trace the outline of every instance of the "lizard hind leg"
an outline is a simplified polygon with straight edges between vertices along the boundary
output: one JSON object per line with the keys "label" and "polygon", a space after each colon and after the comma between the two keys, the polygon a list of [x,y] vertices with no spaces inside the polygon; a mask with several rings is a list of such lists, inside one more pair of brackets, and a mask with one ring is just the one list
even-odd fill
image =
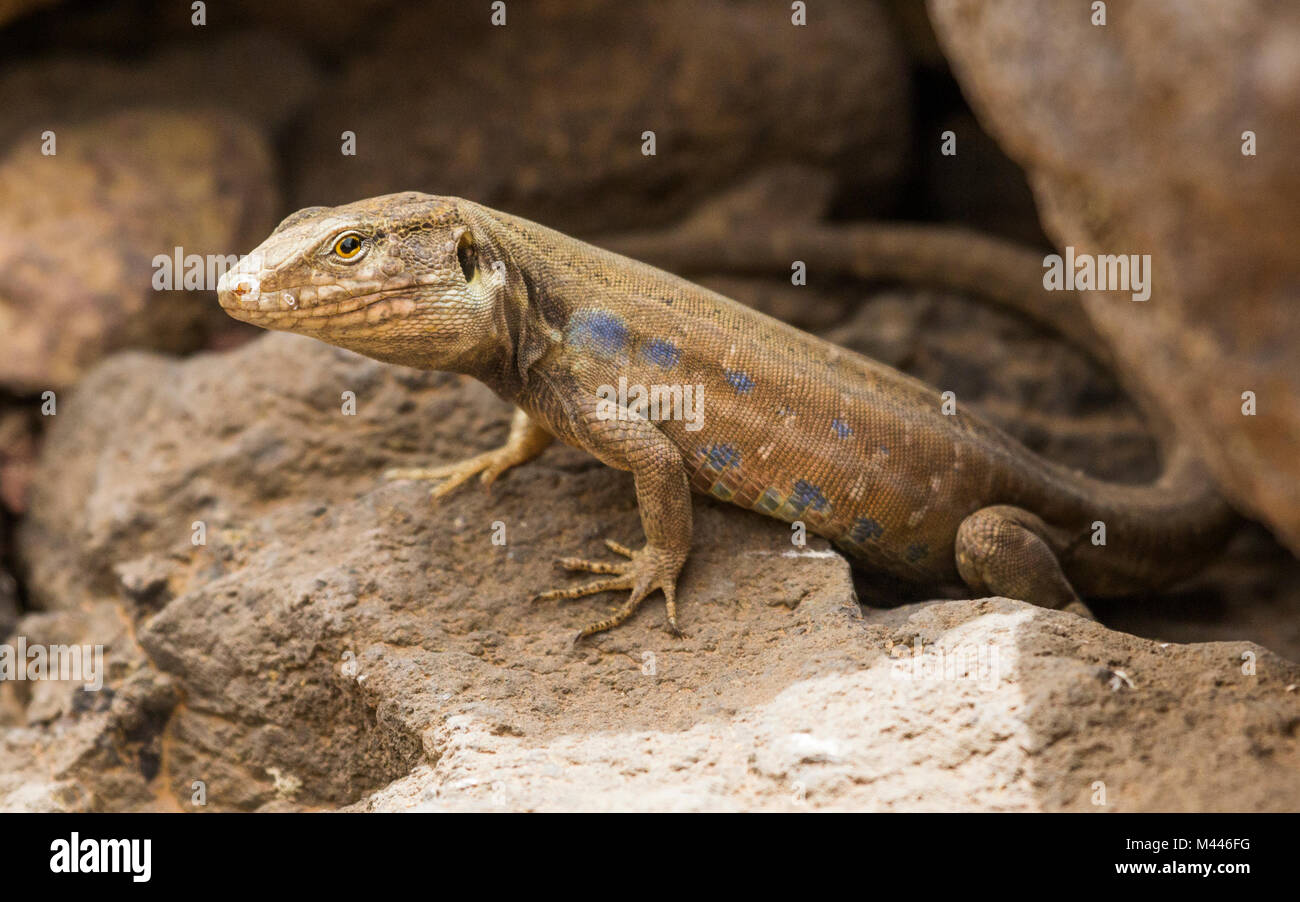
{"label": "lizard hind leg", "polygon": [[1012,505],[998,505],[981,509],[967,516],[959,526],[956,541],[956,565],[963,580],[974,592],[986,592],[1078,614],[1089,619],[1095,619],[1070,584],[1063,571],[1053,544],[1052,530],[1035,514]]}

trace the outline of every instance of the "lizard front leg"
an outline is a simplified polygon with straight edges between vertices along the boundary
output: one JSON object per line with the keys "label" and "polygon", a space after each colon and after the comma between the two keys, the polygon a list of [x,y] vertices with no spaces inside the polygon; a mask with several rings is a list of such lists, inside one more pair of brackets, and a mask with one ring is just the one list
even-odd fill
{"label": "lizard front leg", "polygon": [[507,439],[502,446],[458,462],[431,468],[390,469],[384,473],[384,478],[390,480],[412,479],[419,480],[445,480],[430,491],[430,498],[436,500],[450,493],[475,475],[479,475],[483,485],[490,485],[508,469],[534,459],[554,441],[553,436],[535,423],[523,409],[516,409]]}
{"label": "lizard front leg", "polygon": [[651,422],[645,419],[599,420],[593,416],[584,424],[591,447],[587,448],[606,463],[633,473],[639,510],[647,543],[636,552],[608,539],[606,545],[629,560],[612,563],[572,558],[561,559],[563,568],[612,575],[580,586],[548,591],[535,596],[533,601],[578,597],[613,590],[628,590],[630,594],[625,604],[611,616],[582,628],[575,641],[620,625],[630,617],[644,599],[658,588],[664,592],[669,629],[676,635],[682,635],[677,623],[675,591],[677,577],[688,555],[692,529],[692,512],[689,482],[679,449]]}

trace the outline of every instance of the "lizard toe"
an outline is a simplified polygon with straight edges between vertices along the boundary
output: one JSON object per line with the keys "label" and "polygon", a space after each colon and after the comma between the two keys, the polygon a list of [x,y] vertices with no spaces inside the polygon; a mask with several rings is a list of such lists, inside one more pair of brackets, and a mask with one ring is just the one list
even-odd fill
{"label": "lizard toe", "polygon": [[612,590],[629,589],[633,587],[632,576],[623,574],[573,587],[555,589],[543,592],[532,597],[531,602],[577,598]]}
{"label": "lizard toe", "polygon": [[429,496],[431,501],[437,501],[450,494],[470,480],[478,470],[464,468],[448,477],[445,481],[430,490]]}
{"label": "lizard toe", "polygon": [[457,466],[453,464],[426,468],[392,468],[384,471],[382,475],[384,480],[391,481],[420,480],[434,480],[444,478]]}
{"label": "lizard toe", "polygon": [[560,559],[557,563],[563,568],[570,571],[579,571],[606,574],[622,574],[627,572],[628,568],[627,564],[617,562],[613,563],[570,557]]}
{"label": "lizard toe", "polygon": [[629,548],[614,540],[606,538],[604,541],[607,547],[612,551],[627,558],[632,559],[636,557],[636,552]]}

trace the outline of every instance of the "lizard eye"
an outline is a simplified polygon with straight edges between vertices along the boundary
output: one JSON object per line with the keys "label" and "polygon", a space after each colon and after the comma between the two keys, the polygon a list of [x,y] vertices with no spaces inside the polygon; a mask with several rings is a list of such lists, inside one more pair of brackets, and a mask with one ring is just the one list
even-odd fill
{"label": "lizard eye", "polygon": [[360,236],[354,233],[347,233],[339,238],[335,243],[332,249],[334,254],[341,259],[349,260],[356,258],[360,253],[363,247],[363,242]]}
{"label": "lizard eye", "polygon": [[466,282],[472,281],[477,268],[477,257],[471,232],[466,231],[459,237],[456,250],[458,262]]}

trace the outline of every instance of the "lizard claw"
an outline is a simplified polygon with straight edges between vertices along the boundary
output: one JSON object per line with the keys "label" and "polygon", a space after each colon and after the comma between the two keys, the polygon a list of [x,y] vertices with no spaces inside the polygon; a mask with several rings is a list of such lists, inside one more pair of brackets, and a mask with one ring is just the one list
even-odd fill
{"label": "lizard claw", "polygon": [[564,569],[611,575],[604,578],[573,587],[549,590],[534,596],[530,602],[576,598],[607,591],[628,590],[630,594],[624,605],[608,618],[591,624],[581,630],[574,642],[622,624],[633,615],[643,600],[657,589],[662,590],[666,600],[669,631],[679,637],[683,635],[677,623],[675,597],[676,578],[683,562],[679,556],[649,544],[637,552],[611,540],[605,540],[611,551],[627,556],[628,561],[612,562],[593,561],[577,558],[564,558],[558,562]]}

